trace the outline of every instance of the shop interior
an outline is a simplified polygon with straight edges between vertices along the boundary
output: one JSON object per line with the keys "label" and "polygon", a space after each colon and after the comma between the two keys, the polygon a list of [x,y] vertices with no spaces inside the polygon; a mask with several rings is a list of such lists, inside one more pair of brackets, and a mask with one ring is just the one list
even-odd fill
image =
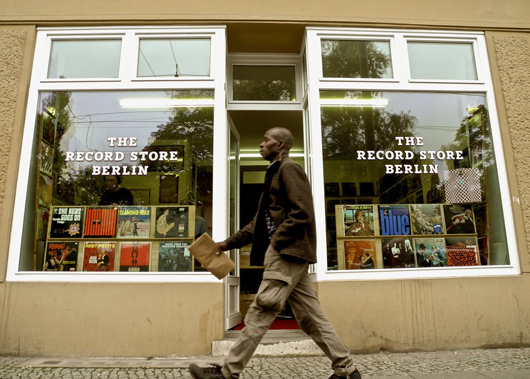
{"label": "shop interior", "polygon": [[[239,186],[240,190],[239,215],[240,224],[241,228],[253,219],[263,187],[265,172],[268,166],[268,162],[263,160],[258,154],[259,146],[266,131],[272,127],[277,126],[287,127],[293,133],[294,143],[291,153],[292,158],[302,166],[304,165],[303,154],[303,117],[301,111],[230,111],[229,115],[240,137],[240,153],[243,155],[240,160]],[[259,287],[263,272],[263,267],[250,266],[250,246],[246,246],[240,250],[240,309],[243,319]],[[299,328],[288,305],[285,310],[281,312],[272,327],[274,329],[294,329]],[[243,325],[239,324],[235,329],[241,329]]]}

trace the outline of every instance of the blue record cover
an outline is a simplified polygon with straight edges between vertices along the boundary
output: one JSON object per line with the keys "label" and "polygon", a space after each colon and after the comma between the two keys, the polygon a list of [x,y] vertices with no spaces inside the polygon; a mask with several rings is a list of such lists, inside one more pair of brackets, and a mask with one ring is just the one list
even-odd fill
{"label": "blue record cover", "polygon": [[384,236],[397,235],[411,235],[411,225],[408,205],[379,205],[379,212],[380,234]]}

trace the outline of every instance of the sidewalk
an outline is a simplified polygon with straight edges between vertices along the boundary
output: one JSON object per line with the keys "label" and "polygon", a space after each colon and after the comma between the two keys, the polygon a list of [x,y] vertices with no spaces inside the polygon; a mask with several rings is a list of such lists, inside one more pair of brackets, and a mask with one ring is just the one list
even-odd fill
{"label": "sidewalk", "polygon": [[[477,379],[493,378],[498,379],[530,379],[530,348],[508,348],[506,349],[490,349],[432,352],[400,353],[387,353],[355,355],[358,368],[364,378],[379,379]],[[0,356],[0,378],[116,378],[190,378],[186,368],[192,362],[202,365],[222,362],[222,358],[204,357],[125,358],[102,358],[18,357]],[[312,357],[261,357],[253,358],[243,373],[242,378],[298,379],[305,378],[327,379],[332,373],[329,366],[330,362],[325,356]]]}

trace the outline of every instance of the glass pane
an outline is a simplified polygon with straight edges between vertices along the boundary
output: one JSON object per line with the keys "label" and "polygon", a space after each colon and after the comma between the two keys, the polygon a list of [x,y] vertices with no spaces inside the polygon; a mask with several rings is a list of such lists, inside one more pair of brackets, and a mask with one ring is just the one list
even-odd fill
{"label": "glass pane", "polygon": [[[321,112],[327,223],[328,269],[388,269],[478,265],[500,265],[509,263],[494,149],[485,96],[478,94],[336,91],[321,91],[322,105]],[[334,99],[342,105],[332,106],[330,99]],[[495,215],[494,224],[490,220],[490,215]]]}
{"label": "glass pane", "polygon": [[[25,224],[24,236],[34,235],[39,244],[36,270],[77,271],[201,271],[200,265],[193,263],[187,247],[196,237],[206,232],[211,233],[212,216],[213,102],[213,90],[191,90],[187,91],[117,92],[44,92],[40,94],[32,169],[28,191],[35,197],[28,197],[25,219],[34,220],[37,212],[37,222]],[[23,258],[20,270],[32,270],[34,266]],[[23,256],[33,256],[32,249],[23,249]],[[76,250],[77,260],[67,256]]]}
{"label": "glass pane", "polygon": [[473,47],[471,43],[435,43],[409,42],[408,47],[411,76],[412,79],[428,79],[451,80],[476,80],[477,78],[473,53]]}
{"label": "glass pane", "polygon": [[141,39],[140,42],[138,66],[138,77],[162,77],[166,76],[175,77],[210,76],[210,39],[167,39]]}
{"label": "glass pane", "polygon": [[391,78],[393,77],[389,42],[375,41],[333,40],[322,40],[321,44],[322,54],[322,58],[323,76],[329,78]]}
{"label": "glass pane", "polygon": [[233,100],[270,101],[296,101],[295,70],[295,66],[263,66],[241,65],[233,65]]}
{"label": "glass pane", "polygon": [[48,78],[117,78],[119,75],[119,70],[121,47],[121,40],[70,40],[66,41],[55,40],[52,43],[48,74]]}

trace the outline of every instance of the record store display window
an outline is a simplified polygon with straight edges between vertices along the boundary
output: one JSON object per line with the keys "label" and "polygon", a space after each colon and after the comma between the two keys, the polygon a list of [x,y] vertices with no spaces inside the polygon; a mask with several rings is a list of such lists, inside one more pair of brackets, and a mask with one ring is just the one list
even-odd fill
{"label": "record store display window", "polygon": [[[322,96],[340,95],[355,98],[385,99],[387,105],[376,108],[352,107],[322,107],[323,152],[325,163],[325,190],[330,252],[337,251],[336,261],[332,252],[329,256],[329,267],[340,269],[381,269],[509,264],[509,258],[506,250],[503,211],[499,204],[499,189],[492,141],[484,96],[471,94],[407,93],[387,92],[377,93],[334,93],[323,92]],[[495,221],[493,225],[487,219],[495,214]],[[436,112],[431,109],[427,104],[436,104]]]}
{"label": "record store display window", "polygon": [[78,29],[46,28],[38,32],[25,127],[18,192],[23,201],[17,200],[9,264],[9,274],[48,280],[61,276],[74,280],[91,280],[96,276],[121,280],[135,274],[140,278],[150,278],[144,274],[155,273],[166,279],[172,273],[182,274],[178,280],[187,280],[197,272],[208,273],[189,253],[188,246],[203,233],[212,234],[215,95],[224,82],[225,71],[211,65],[215,57],[225,61],[225,28],[126,28],[121,29],[85,28]]}
{"label": "record store display window", "polygon": [[[32,168],[39,181],[36,187],[37,208],[36,233],[40,259],[36,263],[36,270],[53,271],[88,271],[109,272],[178,271],[189,272],[202,269],[192,258],[187,248],[195,238],[211,229],[213,131],[213,92],[206,90],[191,91],[81,92],[41,92],[36,129],[38,133],[38,164]],[[196,106],[185,105],[188,99],[201,99],[204,105]]]}
{"label": "record store display window", "polygon": [[[511,210],[507,190],[498,121],[490,115],[494,105],[482,35],[440,35],[400,32],[394,34],[358,31],[323,31],[317,28],[309,37],[314,38],[321,64],[310,79],[318,89],[320,103],[318,127],[312,130],[320,135],[322,146],[324,208],[326,228],[327,272],[382,272],[409,275],[467,275],[477,268],[496,267],[511,269],[516,258]],[[487,271],[473,271],[481,275]]]}

